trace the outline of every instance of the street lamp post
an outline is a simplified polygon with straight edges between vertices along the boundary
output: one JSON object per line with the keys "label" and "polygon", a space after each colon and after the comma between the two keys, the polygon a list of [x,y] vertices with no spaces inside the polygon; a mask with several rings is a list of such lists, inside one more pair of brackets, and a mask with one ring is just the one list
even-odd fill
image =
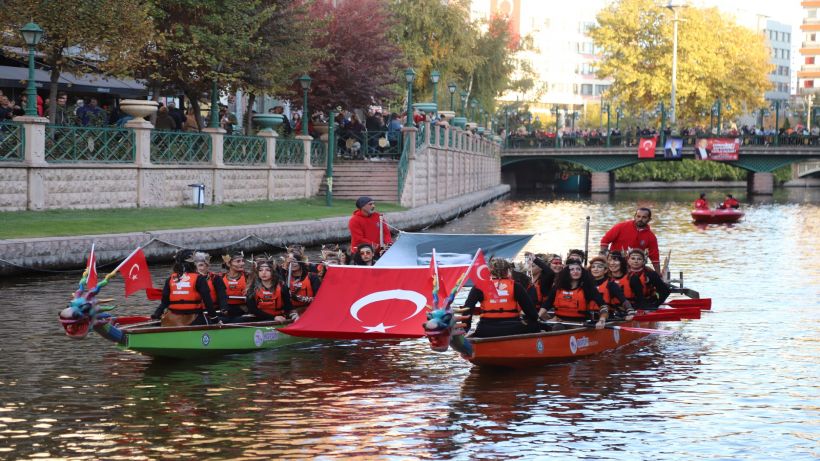
{"label": "street lamp post", "polygon": [[333,180],[333,164],[335,153],[335,124],[336,112],[331,109],[329,113],[329,122],[327,152],[326,175],[326,204],[329,208],[333,205],[333,194],[332,190]]}
{"label": "street lamp post", "polygon": [[28,80],[26,92],[27,96],[27,104],[25,110],[25,116],[38,116],[36,105],[35,66],[35,47],[41,40],[43,35],[43,31],[36,23],[30,22],[24,26],[19,30],[29,50],[28,57]]}
{"label": "street lamp post", "polygon": [[611,117],[610,114],[611,106],[609,102],[605,102],[607,103],[603,103],[602,110],[602,115],[604,111],[606,112],[607,120],[606,143],[606,147],[611,147],[611,131],[610,126],[611,128],[610,121]]}
{"label": "street lamp post", "polygon": [[436,105],[435,115],[437,116],[438,112],[437,86],[439,82],[440,78],[440,74],[436,69],[431,72],[430,78],[433,85],[433,101]]}
{"label": "street lamp post", "polygon": [[454,111],[454,105],[453,101],[454,99],[454,95],[457,90],[457,86],[455,82],[450,82],[448,85],[448,89],[450,96],[450,104],[449,109],[450,111]]}
{"label": "street lamp post", "polygon": [[623,111],[621,107],[619,106],[616,110],[616,130],[620,132],[619,127],[620,118],[622,117],[623,113]]}
{"label": "street lamp post", "polygon": [[477,122],[476,117],[476,109],[478,105],[478,101],[474,98],[473,98],[470,103],[471,109],[472,109],[471,113],[471,117],[470,117],[473,122]]}
{"label": "street lamp post", "polygon": [[[781,100],[775,100],[770,108],[775,111],[775,122],[774,131],[775,135],[774,142],[775,146],[779,145],[780,132],[779,131],[779,113],[781,105]],[[788,104],[786,104],[786,108],[788,108]]]}
{"label": "street lamp post", "polygon": [[661,115],[661,132],[660,134],[661,146],[665,146],[665,139],[666,117],[666,108],[663,101],[659,104],[659,108]]}
{"label": "street lamp post", "polygon": [[407,116],[406,118],[405,127],[410,127],[414,126],[413,120],[412,97],[413,83],[415,79],[416,73],[412,68],[408,68],[405,72],[406,81],[407,85]]}
{"label": "street lamp post", "polygon": [[309,133],[308,127],[310,118],[309,117],[308,98],[308,94],[312,81],[311,77],[306,74],[298,78],[300,84],[303,91],[303,111],[301,123],[302,123],[302,134],[307,137]]}
{"label": "street lamp post", "polygon": [[671,125],[675,125],[676,121],[676,85],[677,63],[678,24],[679,20],[678,15],[678,11],[686,5],[682,2],[678,0],[670,0],[666,8],[670,9],[674,13],[673,24],[673,59],[672,66],[671,99],[671,103],[669,115]]}
{"label": "street lamp post", "polygon": [[559,148],[558,136],[559,128],[559,121],[560,109],[557,105],[553,107],[553,112],[555,116],[555,149]]}
{"label": "street lamp post", "polygon": [[722,132],[722,101],[719,97],[716,101],[715,105],[716,109],[717,125],[717,131],[719,136]]}
{"label": "street lamp post", "polygon": [[571,114],[571,129],[573,132],[573,136],[574,134],[574,127],[575,121],[578,117],[579,116],[579,112],[574,110],[573,111]]}
{"label": "street lamp post", "polygon": [[713,105],[710,110],[710,124],[709,133],[710,137],[713,133],[714,125],[715,118],[717,114],[717,109],[716,104],[713,104]]}
{"label": "street lamp post", "polygon": [[812,107],[814,96],[814,94],[808,94],[807,97],[808,110],[807,111],[807,130],[810,134],[811,131],[812,113]]}
{"label": "street lamp post", "polygon": [[221,63],[216,66],[215,70],[215,74],[212,80],[211,99],[210,115],[209,128],[219,128],[218,101],[218,86],[217,82],[216,73],[220,72],[222,67]]}
{"label": "street lamp post", "polygon": [[462,90],[460,94],[461,102],[461,116],[466,118],[467,116],[466,112],[466,108],[468,97],[468,93],[464,90]]}

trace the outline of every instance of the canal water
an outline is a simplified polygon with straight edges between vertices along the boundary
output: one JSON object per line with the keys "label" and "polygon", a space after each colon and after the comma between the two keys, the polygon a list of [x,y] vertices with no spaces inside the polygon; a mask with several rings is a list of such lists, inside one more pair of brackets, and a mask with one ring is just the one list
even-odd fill
{"label": "canal water", "polygon": [[[56,316],[69,298],[79,273],[0,280],[0,290],[8,302],[0,317],[0,459],[426,459],[634,459],[816,460],[820,454],[820,190],[782,190],[766,201],[744,203],[745,219],[737,225],[694,226],[689,217],[693,191],[619,192],[611,197],[517,197],[495,202],[434,231],[459,232],[537,233],[526,249],[541,252],[583,248],[585,217],[590,216],[591,247],[613,223],[630,217],[636,205],[652,207],[662,253],[672,250],[673,276],[682,270],[687,285],[713,300],[713,310],[700,320],[666,324],[675,335],[650,338],[610,353],[567,364],[504,372],[476,369],[452,353],[433,354],[424,340],[393,342],[308,342],[290,349],[227,357],[209,362],[162,362],[120,351],[93,334],[81,342],[66,338]],[[122,314],[147,314],[154,308],[139,296],[120,301]],[[122,291],[118,280],[100,294],[116,296]],[[723,193],[711,192],[713,202]]]}

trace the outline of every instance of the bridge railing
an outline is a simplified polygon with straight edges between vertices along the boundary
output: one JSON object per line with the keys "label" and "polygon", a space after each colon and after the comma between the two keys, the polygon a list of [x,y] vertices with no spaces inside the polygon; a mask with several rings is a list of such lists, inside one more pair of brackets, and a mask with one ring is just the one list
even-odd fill
{"label": "bridge railing", "polygon": [[[657,135],[636,135],[627,133],[619,135],[611,135],[608,141],[606,135],[571,135],[557,136],[537,135],[519,136],[513,135],[508,137],[503,148],[509,150],[531,149],[535,150],[552,149],[620,148],[637,147],[641,138],[649,138]],[[815,147],[820,146],[820,135],[791,134],[771,135],[737,134],[710,135],[704,134],[677,136],[666,135],[665,138],[681,138],[684,147],[693,147],[697,145],[699,139],[708,138],[740,138],[742,146],[800,147],[798,146]],[[663,147],[659,139],[657,147]]]}

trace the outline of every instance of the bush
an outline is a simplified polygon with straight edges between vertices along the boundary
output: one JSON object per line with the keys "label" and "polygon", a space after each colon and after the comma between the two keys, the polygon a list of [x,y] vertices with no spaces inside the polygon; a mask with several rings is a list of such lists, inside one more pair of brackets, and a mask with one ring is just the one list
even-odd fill
{"label": "bush", "polygon": [[615,174],[616,181],[623,182],[656,181],[666,182],[677,181],[741,181],[746,180],[747,171],[730,165],[712,161],[704,161],[689,159],[678,161],[656,161],[644,162],[617,170]]}

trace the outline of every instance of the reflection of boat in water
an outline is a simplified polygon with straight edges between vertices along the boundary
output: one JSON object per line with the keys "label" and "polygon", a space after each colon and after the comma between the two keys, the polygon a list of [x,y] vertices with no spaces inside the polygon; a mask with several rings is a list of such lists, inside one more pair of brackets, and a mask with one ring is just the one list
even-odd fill
{"label": "reflection of boat in water", "polygon": [[733,223],[738,221],[746,214],[738,209],[696,209],[691,212],[692,219],[697,223]]}

